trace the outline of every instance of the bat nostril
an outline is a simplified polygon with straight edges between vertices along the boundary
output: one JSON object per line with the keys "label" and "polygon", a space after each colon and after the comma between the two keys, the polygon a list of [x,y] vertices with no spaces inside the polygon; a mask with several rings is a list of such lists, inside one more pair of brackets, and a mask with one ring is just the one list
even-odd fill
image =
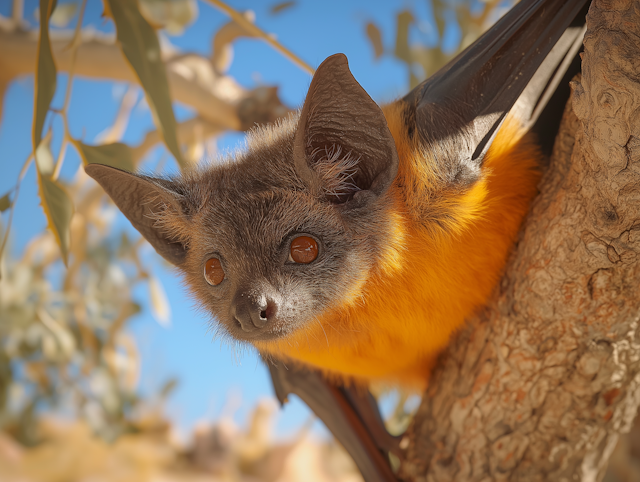
{"label": "bat nostril", "polygon": [[264,295],[253,293],[247,289],[240,289],[235,293],[231,309],[231,318],[236,327],[247,333],[253,332],[255,335],[259,331],[265,329],[270,323],[274,322],[277,312],[277,305],[275,301]]}
{"label": "bat nostril", "polygon": [[268,299],[266,308],[260,312],[260,317],[263,319],[267,320],[271,318],[275,315],[276,309],[276,305],[273,301],[269,300]]}
{"label": "bat nostril", "polygon": [[263,328],[268,322],[272,320],[275,314],[276,310],[276,306],[274,302],[270,300],[266,301],[266,305],[258,306],[255,312],[258,315],[254,322],[255,326],[259,328]]}

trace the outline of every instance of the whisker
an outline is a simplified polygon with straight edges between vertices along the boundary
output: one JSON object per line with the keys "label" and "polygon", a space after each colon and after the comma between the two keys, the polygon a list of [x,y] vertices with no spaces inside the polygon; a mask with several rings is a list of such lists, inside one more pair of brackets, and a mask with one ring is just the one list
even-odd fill
{"label": "whisker", "polygon": [[328,348],[330,344],[329,343],[327,335],[321,322],[316,318],[315,320],[320,326],[325,336],[326,342],[327,342],[327,346]]}

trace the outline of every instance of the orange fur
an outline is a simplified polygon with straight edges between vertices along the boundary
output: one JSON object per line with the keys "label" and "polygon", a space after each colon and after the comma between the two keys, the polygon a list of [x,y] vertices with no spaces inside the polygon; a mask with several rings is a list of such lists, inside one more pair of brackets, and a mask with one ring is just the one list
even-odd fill
{"label": "orange fur", "polygon": [[393,241],[379,264],[353,293],[344,295],[348,302],[332,310],[307,329],[285,340],[257,345],[259,349],[314,365],[330,376],[365,381],[390,381],[418,388],[424,388],[436,356],[447,344],[451,336],[475,310],[485,304],[499,278],[522,221],[535,194],[539,175],[540,151],[521,130],[516,119],[507,119],[492,145],[483,164],[482,178],[464,192],[447,192],[434,170],[429,170],[431,154],[407,138],[401,114],[403,104],[396,102],[383,108],[399,154],[399,172],[390,192],[395,202],[388,215]]}

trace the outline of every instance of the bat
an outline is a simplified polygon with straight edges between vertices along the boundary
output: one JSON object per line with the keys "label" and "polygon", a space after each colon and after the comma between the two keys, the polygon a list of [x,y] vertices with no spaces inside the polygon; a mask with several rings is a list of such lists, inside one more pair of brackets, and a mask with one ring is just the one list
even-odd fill
{"label": "bat", "polygon": [[[158,178],[91,163],[86,168],[135,227],[164,258],[176,266],[199,305],[209,313],[220,336],[256,347],[268,364],[278,399],[284,401],[289,393],[296,393],[319,415],[353,457],[367,482],[395,480],[384,453],[397,450],[397,439],[386,433],[373,398],[358,388],[374,381],[385,381],[423,390],[439,353],[469,316],[486,302],[498,280],[531,201],[536,194],[544,152],[557,129],[566,77],[574,70],[583,35],[586,0],[523,0],[460,55],[401,99],[380,108],[351,75],[345,55],[332,55],[317,68],[301,111],[277,124],[256,128],[249,134],[245,152],[173,177]],[[538,130],[542,144],[531,133]]]}

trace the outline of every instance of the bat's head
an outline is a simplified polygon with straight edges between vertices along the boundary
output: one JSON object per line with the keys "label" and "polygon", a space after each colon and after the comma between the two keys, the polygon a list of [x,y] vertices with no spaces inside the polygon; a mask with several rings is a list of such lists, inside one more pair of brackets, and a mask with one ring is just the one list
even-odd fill
{"label": "bat's head", "polygon": [[359,297],[365,280],[381,261],[393,232],[391,208],[394,202],[389,189],[396,175],[398,162],[396,148],[382,112],[350,74],[344,54],[326,59],[316,72],[301,113],[277,125],[258,129],[249,135],[247,149],[231,159],[223,160],[170,179],[160,179],[132,174],[96,164],[86,167],[86,172],[99,182],[132,223],[163,257],[178,267],[200,306],[215,317],[221,331],[239,340],[253,342],[281,339],[309,325],[327,310],[353,302]]}

